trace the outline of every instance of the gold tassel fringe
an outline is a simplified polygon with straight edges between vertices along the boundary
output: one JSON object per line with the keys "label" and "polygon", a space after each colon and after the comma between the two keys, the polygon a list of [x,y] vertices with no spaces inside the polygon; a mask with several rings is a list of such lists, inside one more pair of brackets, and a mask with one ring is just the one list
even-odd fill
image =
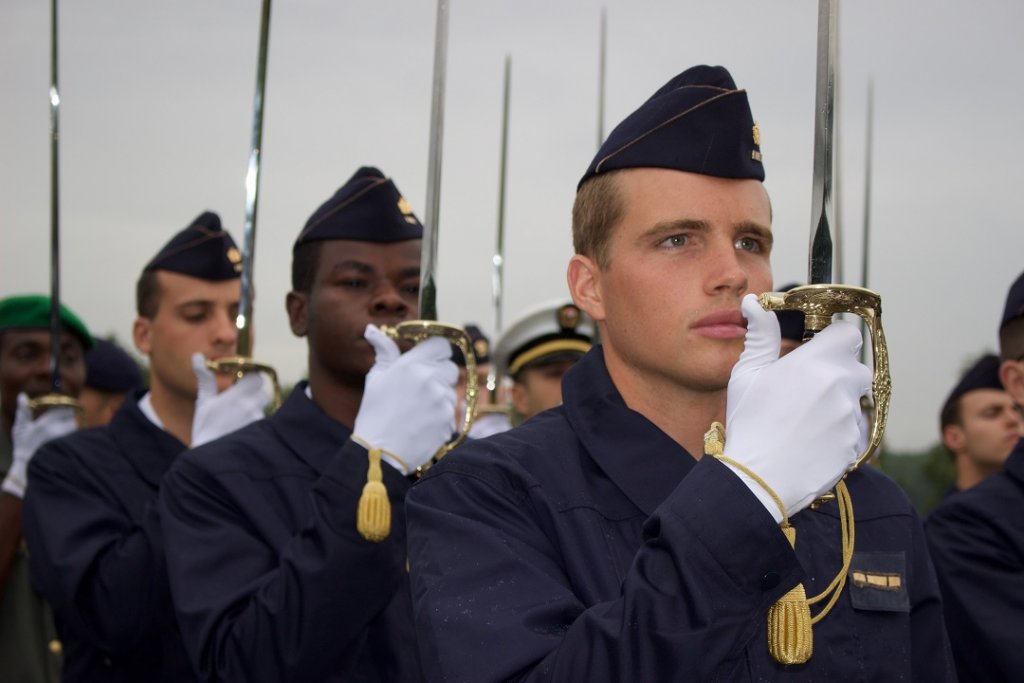
{"label": "gold tassel fringe", "polygon": [[[807,663],[813,652],[813,624],[823,619],[836,603],[845,585],[855,545],[855,521],[851,496],[845,482],[840,480],[835,488],[839,509],[842,561],[842,568],[822,593],[808,599],[803,584],[798,584],[768,609],[768,632],[767,637],[770,654],[777,662],[787,665]],[[724,455],[725,432],[722,423],[714,422],[704,436],[705,453],[733,466],[742,471],[768,492],[781,511],[783,520],[780,527],[791,546],[795,549],[796,530],[789,522],[788,516],[782,501],[763,479],[744,465]],[[827,602],[815,617],[811,617],[810,606],[824,600]]]}
{"label": "gold tassel fringe", "polygon": [[[813,636],[810,611],[803,584],[798,584],[770,607],[768,613],[768,640],[769,652],[776,661],[785,665],[806,663],[811,657],[813,650]],[[796,529],[787,523],[782,530],[790,544],[795,548]]]}
{"label": "gold tassel fringe", "polygon": [[357,520],[357,531],[367,540],[373,542],[381,542],[389,536],[391,525],[391,509],[386,488],[382,481],[381,458],[381,450],[377,448],[370,448],[369,453],[369,464],[367,476],[367,480],[358,503]]}

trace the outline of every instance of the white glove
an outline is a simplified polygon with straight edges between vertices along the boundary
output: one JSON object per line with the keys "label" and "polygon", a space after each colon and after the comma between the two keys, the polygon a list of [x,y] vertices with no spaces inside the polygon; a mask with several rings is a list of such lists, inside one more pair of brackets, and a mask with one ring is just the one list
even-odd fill
{"label": "white glove", "polygon": [[376,352],[376,361],[366,377],[362,401],[354,423],[353,439],[367,446],[381,449],[383,459],[404,474],[408,474],[429,461],[434,454],[454,434],[456,400],[454,387],[458,374],[457,366],[451,360],[451,345],[445,338],[431,337],[402,354],[395,342],[373,325],[368,325],[364,335]]}
{"label": "white glove", "polygon": [[27,467],[32,458],[40,447],[51,440],[67,435],[77,429],[74,409],[66,405],[47,409],[36,419],[32,419],[32,412],[28,406],[29,399],[25,393],[18,393],[17,404],[14,422],[12,428],[12,464],[2,484],[2,490],[20,498],[24,496],[27,485]]}
{"label": "white glove", "polygon": [[[854,325],[841,321],[834,322],[808,342],[779,359],[780,335],[777,316],[762,309],[753,293],[742,300],[741,309],[748,322],[744,351],[733,370],[728,386],[725,454],[760,476],[780,497],[789,515],[795,514],[834,486],[859,456],[861,411],[859,399],[871,386],[872,372],[857,360],[862,336]],[[765,489],[739,470],[731,466],[777,521],[782,522],[782,511]]]}
{"label": "white glove", "polygon": [[263,389],[263,376],[258,373],[249,373],[222,392],[218,393],[216,375],[206,367],[204,355],[196,353],[192,355],[192,367],[197,379],[197,395],[191,433],[191,448],[214,440],[265,417],[264,411],[270,398]]}

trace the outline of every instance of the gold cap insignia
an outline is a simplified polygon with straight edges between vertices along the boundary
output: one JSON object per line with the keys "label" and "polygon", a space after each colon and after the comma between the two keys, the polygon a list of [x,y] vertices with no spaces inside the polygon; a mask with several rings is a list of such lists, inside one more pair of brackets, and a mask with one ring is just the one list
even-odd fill
{"label": "gold cap insignia", "polygon": [[233,264],[235,272],[241,272],[242,266],[242,256],[239,250],[235,247],[231,247],[227,250],[226,255],[227,259]]}
{"label": "gold cap insignia", "polygon": [[415,224],[418,222],[414,214],[411,206],[404,196],[400,196],[397,203],[398,208],[407,222],[411,224]]}
{"label": "gold cap insignia", "polygon": [[488,355],[489,347],[488,341],[485,339],[477,339],[473,345],[473,349],[475,354],[478,358],[482,358]]}
{"label": "gold cap insignia", "polygon": [[[759,125],[755,122],[753,125],[752,132],[753,142],[755,146],[759,147],[761,143],[761,137]],[[762,162],[762,155],[758,148],[751,151],[751,159],[758,162]]]}
{"label": "gold cap insignia", "polygon": [[557,318],[559,326],[565,331],[572,331],[579,325],[581,317],[580,310],[573,304],[567,304],[559,309],[557,313]]}

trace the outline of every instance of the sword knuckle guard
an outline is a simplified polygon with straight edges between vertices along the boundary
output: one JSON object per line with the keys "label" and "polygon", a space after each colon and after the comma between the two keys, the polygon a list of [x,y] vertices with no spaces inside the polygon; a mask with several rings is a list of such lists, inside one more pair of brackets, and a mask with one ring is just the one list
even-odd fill
{"label": "sword knuckle guard", "polygon": [[786,292],[773,292],[760,294],[758,299],[761,306],[767,311],[795,310],[805,314],[805,328],[811,336],[827,327],[836,313],[853,313],[863,320],[867,327],[872,346],[873,370],[871,408],[868,412],[870,420],[869,441],[864,451],[858,458],[851,471],[870,460],[880,445],[887,421],[892,386],[887,346],[881,322],[881,295],[871,290],[855,286],[827,284],[814,284],[794,288]]}

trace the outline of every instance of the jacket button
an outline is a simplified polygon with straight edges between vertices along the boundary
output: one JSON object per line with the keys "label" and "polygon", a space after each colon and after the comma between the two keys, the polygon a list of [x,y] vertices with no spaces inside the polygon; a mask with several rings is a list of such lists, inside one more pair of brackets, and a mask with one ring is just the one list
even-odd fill
{"label": "jacket button", "polygon": [[780,582],[780,576],[775,572],[769,572],[761,577],[760,584],[762,590],[765,591],[775,588]]}
{"label": "jacket button", "polygon": [[61,641],[57,639],[49,640],[48,649],[51,654],[60,656],[62,653],[62,645]]}

